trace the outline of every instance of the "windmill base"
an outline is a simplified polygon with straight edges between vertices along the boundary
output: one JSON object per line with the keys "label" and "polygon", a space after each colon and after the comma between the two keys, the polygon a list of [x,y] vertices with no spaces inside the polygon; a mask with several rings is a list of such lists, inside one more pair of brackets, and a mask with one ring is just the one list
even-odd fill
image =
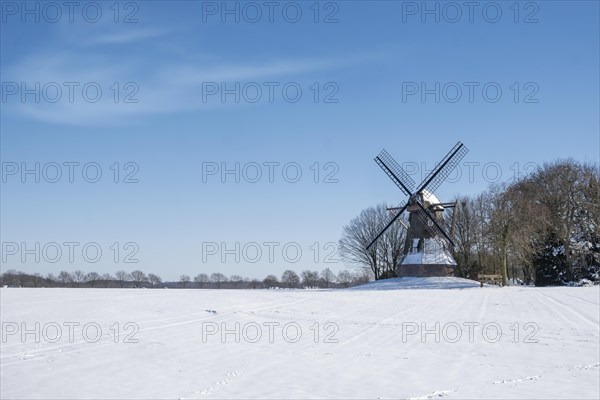
{"label": "windmill base", "polygon": [[454,276],[455,270],[455,265],[441,264],[402,264],[398,266],[397,273],[398,277],[443,277]]}

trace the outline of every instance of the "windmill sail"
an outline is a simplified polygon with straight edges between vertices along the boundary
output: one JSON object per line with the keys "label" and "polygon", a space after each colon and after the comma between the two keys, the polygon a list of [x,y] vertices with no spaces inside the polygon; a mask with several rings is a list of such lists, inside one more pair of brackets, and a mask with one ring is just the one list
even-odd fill
{"label": "windmill sail", "polygon": [[446,231],[446,224],[443,217],[444,207],[449,205],[440,202],[433,193],[448,177],[468,152],[467,148],[459,141],[435,167],[415,190],[416,184],[410,176],[384,149],[374,160],[401,191],[410,198],[402,208],[394,208],[389,218],[381,224],[377,234],[368,245],[367,250],[371,248],[391,226],[399,220],[405,211],[409,213],[407,233],[404,248],[404,254],[398,269],[398,276],[441,276],[452,275],[456,264],[451,254],[454,243]]}

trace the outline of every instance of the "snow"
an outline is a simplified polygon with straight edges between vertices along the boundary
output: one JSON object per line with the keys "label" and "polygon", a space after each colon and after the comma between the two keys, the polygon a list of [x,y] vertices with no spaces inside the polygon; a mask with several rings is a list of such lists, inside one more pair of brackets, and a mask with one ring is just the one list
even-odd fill
{"label": "snow", "polygon": [[[475,287],[472,281],[455,278],[399,278],[348,290],[217,290],[46,289],[0,288],[2,335],[0,358],[0,398],[31,399],[217,398],[489,398],[562,398],[599,399],[600,381],[600,287],[511,288]],[[65,328],[59,341],[52,343],[52,323],[61,326],[78,321],[71,341]],[[35,333],[38,321],[44,334],[37,343],[33,333],[23,338],[8,331],[22,325]],[[89,342],[94,336],[96,322],[103,332],[97,343]],[[263,328],[260,338],[251,330],[267,326],[273,327],[273,337]],[[213,328],[230,331],[224,336],[207,334]],[[83,324],[93,327],[83,337]],[[283,326],[293,327],[284,339]],[[435,285],[459,290],[434,290]],[[241,326],[242,334],[236,334],[236,322]],[[133,337],[138,343],[123,343]],[[485,337],[483,325],[489,328]]]}
{"label": "snow", "polygon": [[410,289],[453,289],[480,288],[480,282],[468,279],[456,277],[401,277],[381,280],[350,288],[347,290],[387,290]]}
{"label": "snow", "polygon": [[442,264],[449,265],[456,265],[456,263],[449,253],[444,251],[440,251],[435,253],[425,252],[408,253],[402,261],[402,265],[417,264],[431,264],[438,265]]}
{"label": "snow", "polygon": [[[418,251],[412,251],[407,254],[402,261],[401,265],[420,264],[451,265],[456,265],[455,261],[449,252],[441,247],[438,241],[434,239],[424,239],[424,251],[420,252]],[[419,239],[413,239],[413,249],[416,249],[418,245]]]}
{"label": "snow", "polygon": [[430,205],[439,204],[441,203],[439,199],[432,193],[425,189],[421,191],[423,198],[423,199],[424,202],[428,202]]}

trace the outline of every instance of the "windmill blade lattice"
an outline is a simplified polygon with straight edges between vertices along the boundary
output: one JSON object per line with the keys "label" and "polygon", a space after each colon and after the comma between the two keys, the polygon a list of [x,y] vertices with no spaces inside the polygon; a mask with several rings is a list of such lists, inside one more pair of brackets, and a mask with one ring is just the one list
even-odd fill
{"label": "windmill blade lattice", "polygon": [[398,163],[384,150],[375,158],[376,162],[400,190],[408,196],[408,200],[402,208],[387,209],[392,212],[389,218],[381,224],[377,234],[367,246],[368,250],[373,251],[372,247],[393,224],[399,221],[405,210],[409,213],[408,221],[409,225],[402,224],[407,230],[404,242],[404,254],[397,266],[397,276],[452,276],[457,265],[450,251],[454,245],[452,238],[454,225],[450,229],[450,236],[447,232],[447,224],[444,213],[446,208],[455,206],[457,202],[451,203],[443,203],[434,194],[440,185],[448,178],[468,152],[467,148],[459,141],[444,157],[427,176],[417,188],[414,181]]}
{"label": "windmill blade lattice", "polygon": [[411,196],[413,194],[416,184],[410,176],[389,154],[384,148],[375,159],[376,162],[392,180],[407,196]]}
{"label": "windmill blade lattice", "polygon": [[381,224],[378,230],[379,233],[374,237],[370,243],[367,247],[366,247],[368,251],[377,241],[384,233],[403,213],[409,205],[408,201],[399,211],[394,210],[391,216]]}
{"label": "windmill blade lattice", "polygon": [[426,189],[429,193],[434,193],[453,171],[468,152],[468,148],[459,141],[436,166],[425,179],[416,192],[419,193]]}
{"label": "windmill blade lattice", "polygon": [[[468,152],[466,146],[459,141],[436,166],[419,186],[417,190],[414,189],[416,185],[414,181],[410,176],[393,158],[384,148],[374,160],[380,167],[401,190],[405,194],[409,196],[409,200],[405,206],[396,214],[392,215],[389,220],[382,223],[379,232],[372,240],[367,247],[368,250],[400,216],[407,208],[411,202],[418,204],[425,218],[432,222],[436,231],[431,233],[434,238],[441,234],[447,242],[445,246],[453,246],[453,242],[444,229],[440,226],[431,213],[420,201],[419,196],[426,193],[432,194],[453,171]],[[425,223],[426,227],[430,228],[429,223]]]}
{"label": "windmill blade lattice", "polygon": [[439,224],[433,216],[430,211],[425,208],[421,203],[417,201],[418,206],[421,208],[422,212],[417,214],[420,220],[424,227],[428,230],[432,237],[436,239],[444,248],[448,248],[454,245],[453,241],[451,239],[445,231]]}

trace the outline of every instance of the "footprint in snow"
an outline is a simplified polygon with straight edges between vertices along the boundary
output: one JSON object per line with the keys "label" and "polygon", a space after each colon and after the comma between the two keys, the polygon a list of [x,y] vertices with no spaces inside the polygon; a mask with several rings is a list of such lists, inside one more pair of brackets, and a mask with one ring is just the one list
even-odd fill
{"label": "footprint in snow", "polygon": [[595,368],[600,366],[600,363],[594,363],[596,364],[582,365],[578,365],[571,367],[574,369],[583,369],[585,370]]}
{"label": "footprint in snow", "polygon": [[507,379],[493,382],[493,384],[502,384],[519,383],[527,381],[536,381],[542,376],[528,376],[528,377],[513,379]]}
{"label": "footprint in snow", "polygon": [[426,400],[445,397],[450,393],[454,392],[456,390],[444,390],[440,391],[435,391],[431,393],[409,399],[410,400]]}

